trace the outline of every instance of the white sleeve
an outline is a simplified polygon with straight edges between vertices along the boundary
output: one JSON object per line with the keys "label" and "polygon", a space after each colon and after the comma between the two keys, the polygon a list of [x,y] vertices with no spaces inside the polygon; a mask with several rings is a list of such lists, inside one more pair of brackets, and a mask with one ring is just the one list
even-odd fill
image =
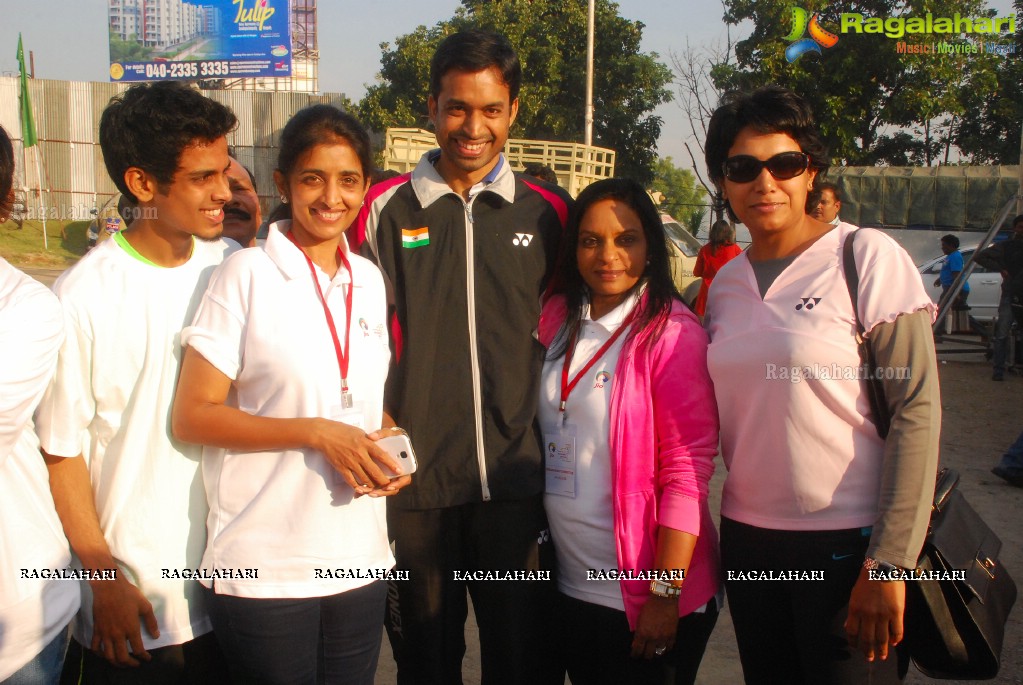
{"label": "white sleeve", "polygon": [[243,351],[251,274],[248,270],[240,268],[239,260],[228,259],[215,271],[197,310],[191,326],[184,328],[181,335],[181,344],[190,346],[202,355],[207,361],[233,381],[237,379],[243,362]]}
{"label": "white sleeve", "polygon": [[4,261],[0,259],[0,284],[5,281],[15,287],[0,292],[0,399],[0,469],[12,452],[33,413],[53,374],[64,331],[60,305],[56,297],[42,285],[23,277],[19,272]]}
{"label": "white sleeve", "polygon": [[59,352],[56,371],[39,405],[35,420],[37,432],[42,449],[50,455],[64,457],[75,457],[83,453],[89,427],[95,415],[96,407],[91,380],[93,340],[90,333],[91,327],[81,321],[80,314],[74,303],[65,298],[62,290],[57,286],[57,293],[63,307],[64,339]]}

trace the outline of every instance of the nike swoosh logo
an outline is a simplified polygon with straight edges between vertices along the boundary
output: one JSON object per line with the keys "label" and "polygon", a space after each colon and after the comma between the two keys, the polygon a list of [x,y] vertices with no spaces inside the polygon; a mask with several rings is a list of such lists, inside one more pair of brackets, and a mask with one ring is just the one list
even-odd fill
{"label": "nike swoosh logo", "polygon": [[840,555],[833,553],[831,557],[833,561],[837,561],[849,558],[854,556],[854,554],[850,554]]}

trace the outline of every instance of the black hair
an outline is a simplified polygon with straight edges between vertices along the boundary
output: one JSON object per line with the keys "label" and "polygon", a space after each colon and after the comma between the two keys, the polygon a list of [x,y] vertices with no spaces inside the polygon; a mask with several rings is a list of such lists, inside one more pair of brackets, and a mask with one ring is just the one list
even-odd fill
{"label": "black hair", "polygon": [[521,84],[522,72],[518,56],[507,38],[501,34],[481,29],[469,29],[450,35],[441,42],[431,59],[430,70],[430,95],[437,99],[441,91],[441,80],[450,70],[459,70],[469,72],[477,72],[493,67],[497,68],[509,90],[509,102],[514,102],[518,97]]}
{"label": "black hair", "polygon": [[842,192],[839,186],[834,183],[825,181],[823,182],[815,183],[815,190],[817,190],[819,195],[825,190],[830,190],[837,202],[842,202],[843,200]]}
{"label": "black hair", "polygon": [[5,129],[0,125],[0,221],[6,221],[11,212],[13,203],[13,185],[15,164],[13,146],[10,138]]}
{"label": "black hair", "polygon": [[1021,223],[1023,223],[1023,214],[1016,216],[1012,221],[1011,225],[1013,228]]}
{"label": "black hair", "polygon": [[[769,85],[750,92],[731,92],[724,95],[708,126],[705,150],[705,160],[710,178],[720,188],[724,185],[723,165],[734,142],[742,130],[748,127],[761,134],[784,133],[794,139],[802,152],[810,157],[810,166],[821,176],[830,166],[828,149],[817,128],[810,105],[806,100],[792,91],[777,85]],[[810,213],[819,202],[819,192],[808,193],[805,211]],[[730,205],[726,205],[732,218],[737,219]]]}
{"label": "black hair", "polygon": [[523,173],[543,181],[556,185],[558,185],[558,179],[555,171],[550,166],[539,163],[532,163],[524,166]]}
{"label": "black hair", "polygon": [[101,115],[99,130],[100,144],[108,173],[120,192],[137,204],[138,200],[130,191],[124,179],[125,172],[131,167],[137,167],[154,176],[162,192],[171,184],[184,149],[197,142],[207,144],[225,136],[237,126],[237,119],[230,109],[180,81],[135,84],[112,99]]}
{"label": "black hair", "polygon": [[[646,299],[629,334],[630,338],[641,331],[650,333],[649,341],[656,339],[671,309],[674,300],[682,301],[672,277],[667,239],[659,213],[643,186],[634,180],[625,178],[613,178],[598,181],[586,187],[578,196],[571,210],[561,244],[562,248],[555,282],[559,284],[558,292],[565,294],[568,311],[564,331],[571,333],[577,331],[581,320],[583,302],[588,294],[588,288],[579,271],[576,252],[579,238],[579,227],[587,211],[598,202],[609,199],[620,201],[630,207],[639,217],[646,242],[647,263],[637,287],[646,281]],[[561,335],[547,354],[552,359],[562,356],[566,351],[569,335]]]}
{"label": "black hair", "polygon": [[941,237],[941,243],[951,245],[954,249],[958,249],[960,246],[960,242],[959,238],[952,234],[947,234]]}
{"label": "black hair", "polygon": [[[354,150],[359,160],[364,181],[371,179],[374,169],[370,138],[362,124],[353,116],[332,105],[316,104],[301,109],[290,119],[281,132],[276,170],[286,178],[294,169],[300,157],[317,145],[342,141]],[[271,210],[270,217],[272,221],[291,218],[290,205],[282,203]]]}

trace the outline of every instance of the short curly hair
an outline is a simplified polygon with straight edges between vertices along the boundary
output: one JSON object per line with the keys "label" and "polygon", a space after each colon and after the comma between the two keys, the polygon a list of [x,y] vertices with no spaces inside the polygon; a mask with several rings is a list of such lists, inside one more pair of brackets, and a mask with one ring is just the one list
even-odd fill
{"label": "short curly hair", "polygon": [[[742,130],[748,127],[761,134],[783,133],[791,137],[810,158],[810,165],[820,176],[825,174],[830,166],[829,151],[816,125],[811,107],[805,99],[792,91],[777,85],[770,85],[748,92],[735,91],[726,94],[712,116],[708,128],[705,149],[705,160],[710,178],[720,188],[724,183],[723,165],[734,142]],[[809,214],[819,201],[819,194],[810,193],[807,198],[806,210]],[[730,214],[735,217],[729,206]]]}
{"label": "short curly hair", "polygon": [[99,131],[100,145],[108,173],[120,192],[137,204],[138,200],[130,191],[124,179],[125,172],[132,167],[137,167],[154,176],[162,191],[171,184],[185,148],[196,143],[208,144],[230,133],[237,126],[238,120],[229,108],[203,95],[197,90],[181,82],[138,83],[112,99],[101,115]]}

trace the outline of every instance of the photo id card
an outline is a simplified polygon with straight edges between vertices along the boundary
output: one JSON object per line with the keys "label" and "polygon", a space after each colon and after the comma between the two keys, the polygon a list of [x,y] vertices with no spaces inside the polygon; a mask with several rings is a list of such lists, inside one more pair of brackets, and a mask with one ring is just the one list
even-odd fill
{"label": "photo id card", "polygon": [[555,430],[545,430],[543,434],[544,438],[545,460],[545,494],[566,496],[574,498],[576,494],[576,438],[575,427],[570,424],[564,424]]}

